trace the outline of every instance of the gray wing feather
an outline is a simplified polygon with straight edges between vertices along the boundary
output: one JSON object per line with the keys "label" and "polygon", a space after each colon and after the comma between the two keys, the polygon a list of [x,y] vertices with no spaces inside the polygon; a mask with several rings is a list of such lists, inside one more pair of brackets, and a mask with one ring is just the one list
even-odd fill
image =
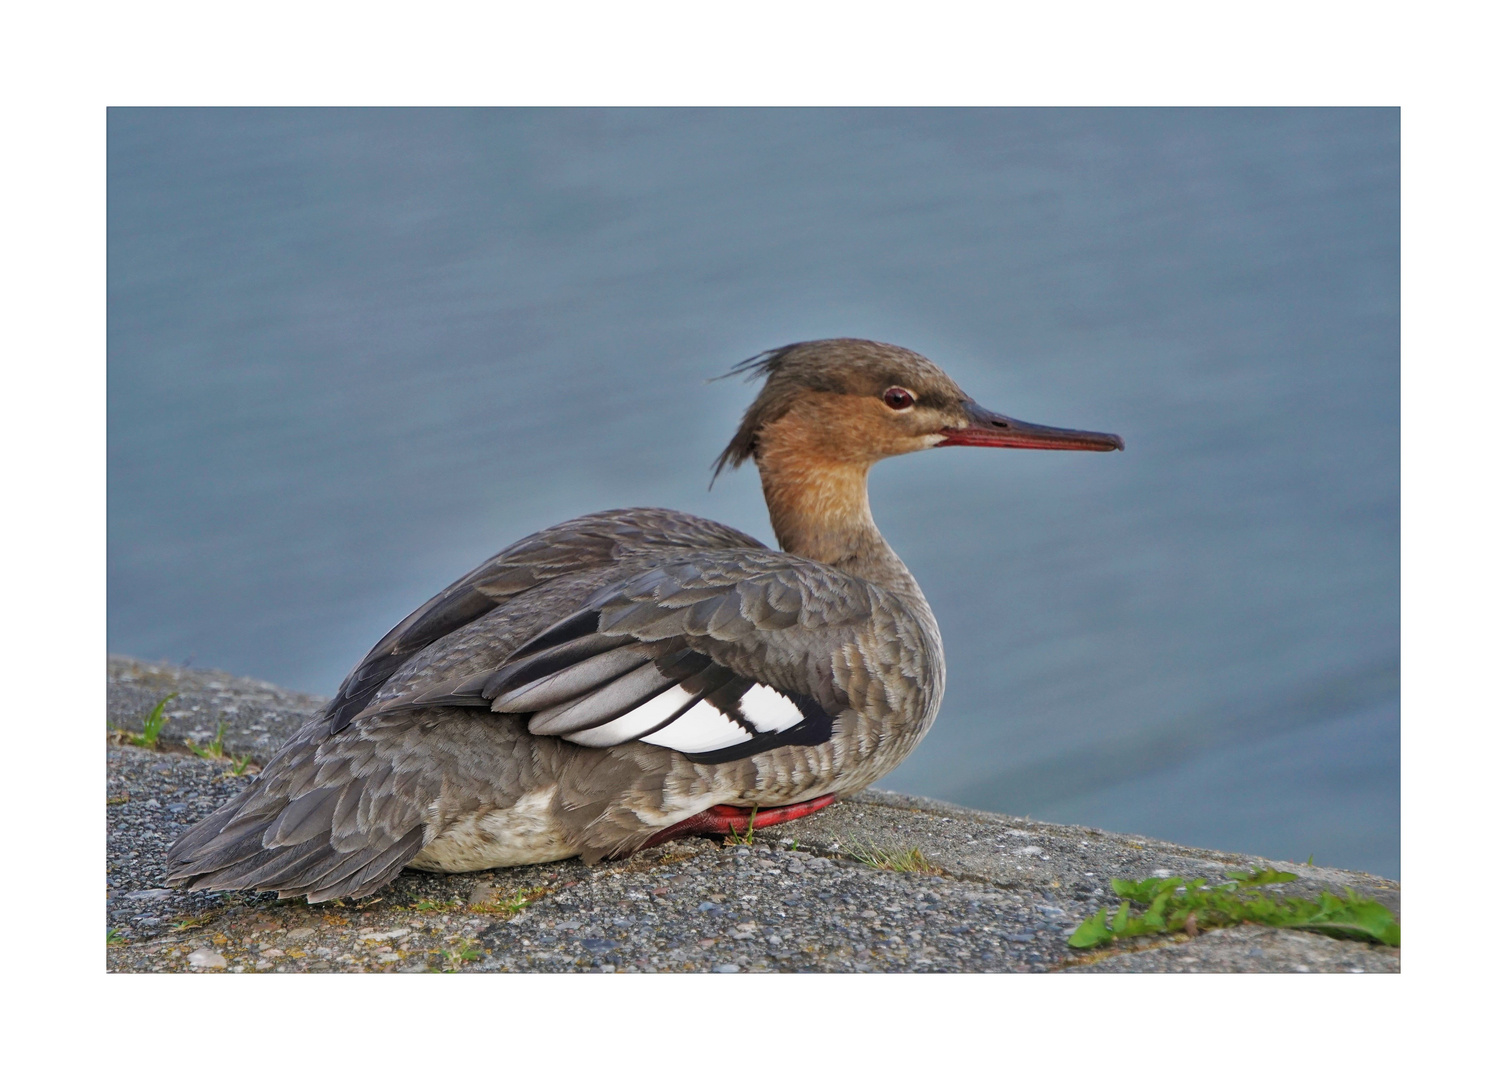
{"label": "gray wing feather", "polygon": [[578,699],[610,682],[615,684],[623,677],[650,664],[652,651],[642,647],[627,647],[602,652],[495,697],[489,707],[496,712],[540,713],[560,704]]}
{"label": "gray wing feather", "polygon": [[537,735],[567,735],[614,720],[646,703],[674,685],[675,680],[664,675],[652,662],[644,661],[640,666],[609,682],[560,704],[534,713],[529,722],[529,731]]}

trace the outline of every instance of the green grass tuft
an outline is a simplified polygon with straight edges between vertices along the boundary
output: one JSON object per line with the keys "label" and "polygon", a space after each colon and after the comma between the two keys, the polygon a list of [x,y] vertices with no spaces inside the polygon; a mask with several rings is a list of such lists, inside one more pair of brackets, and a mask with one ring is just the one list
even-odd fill
{"label": "green grass tuft", "polygon": [[938,874],[942,871],[930,861],[918,848],[900,849],[887,849],[865,844],[850,838],[841,848],[842,853],[873,868],[908,873],[921,873]]}
{"label": "green grass tuft", "polygon": [[157,702],[144,720],[142,734],[129,736],[130,742],[137,746],[153,750],[157,749],[159,737],[167,722],[164,712],[165,704],[176,697],[178,693],[171,693]]}
{"label": "green grass tuft", "polygon": [[[1188,880],[1178,877],[1112,880],[1112,888],[1123,900],[1114,914],[1103,908],[1079,926],[1067,942],[1073,948],[1088,949],[1135,937],[1184,932],[1249,923],[1315,932],[1395,946],[1400,946],[1400,927],[1395,917],[1380,903],[1360,897],[1349,887],[1344,898],[1325,891],[1318,900],[1274,897],[1263,891],[1266,886],[1297,880],[1297,875],[1266,867],[1232,872],[1228,883],[1210,887],[1204,877]],[[1132,905],[1145,910],[1132,915]]]}
{"label": "green grass tuft", "polygon": [[466,963],[481,959],[483,953],[468,944],[454,949],[446,950],[443,954],[444,971],[452,973],[459,972]]}
{"label": "green grass tuft", "polygon": [[527,890],[518,887],[512,897],[500,897],[489,902],[465,905],[470,913],[504,915],[508,918],[518,914],[537,900],[551,892],[548,888],[535,888]]}
{"label": "green grass tuft", "polygon": [[186,740],[186,745],[189,750],[201,758],[211,760],[223,760],[226,756],[223,751],[223,742],[226,724],[222,721],[217,724],[216,734],[212,742],[206,747],[200,748],[191,740]]}

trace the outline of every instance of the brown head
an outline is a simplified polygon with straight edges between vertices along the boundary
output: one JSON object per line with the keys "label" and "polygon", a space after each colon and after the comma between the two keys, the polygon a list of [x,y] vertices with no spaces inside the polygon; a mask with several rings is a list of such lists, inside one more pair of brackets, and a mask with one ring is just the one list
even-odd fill
{"label": "brown head", "polygon": [[758,464],[776,533],[784,549],[835,563],[857,539],[846,535],[873,529],[866,496],[867,469],[882,458],[938,446],[959,445],[1105,451],[1124,448],[1117,435],[1047,427],[1020,422],[980,407],[931,361],[909,349],[858,339],[832,339],[799,343],[763,353],[737,366],[733,373],[766,378],[761,392],[745,414],[737,434],[716,461],[715,471],[753,459]]}

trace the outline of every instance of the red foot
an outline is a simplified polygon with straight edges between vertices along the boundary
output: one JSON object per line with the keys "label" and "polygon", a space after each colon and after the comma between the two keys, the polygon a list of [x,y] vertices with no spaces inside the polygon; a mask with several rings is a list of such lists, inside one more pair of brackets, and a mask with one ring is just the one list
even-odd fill
{"label": "red foot", "polygon": [[647,849],[687,835],[726,836],[733,832],[744,832],[750,827],[758,829],[787,822],[811,814],[828,806],[835,801],[835,795],[828,794],[808,801],[785,806],[763,809],[717,805],[654,834],[642,847]]}

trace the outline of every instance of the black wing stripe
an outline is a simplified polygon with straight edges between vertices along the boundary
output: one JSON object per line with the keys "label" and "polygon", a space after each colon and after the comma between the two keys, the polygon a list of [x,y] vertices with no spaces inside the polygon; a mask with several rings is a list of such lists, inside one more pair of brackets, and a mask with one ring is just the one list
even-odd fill
{"label": "black wing stripe", "polygon": [[[428,707],[432,706],[490,708],[490,701],[482,692],[482,688],[490,676],[489,672],[471,678],[443,683],[408,699],[414,707]],[[389,704],[383,708],[392,708]]]}
{"label": "black wing stripe", "polygon": [[465,587],[451,594],[440,597],[411,623],[406,625],[400,624],[399,634],[390,646],[392,652],[407,655],[423,648],[494,609],[499,601],[472,588]]}
{"label": "black wing stripe", "polygon": [[624,647],[624,640],[592,633],[519,658],[510,658],[508,663],[487,676],[483,684],[482,694],[489,698],[495,698],[602,653]]}
{"label": "black wing stripe", "polygon": [[557,623],[520,647],[514,654],[514,658],[522,658],[597,632],[600,614],[597,609],[587,608]]}
{"label": "black wing stripe", "polygon": [[740,742],[717,750],[685,753],[686,758],[699,764],[718,764],[741,759],[789,745],[804,746],[820,745],[832,739],[833,718],[825,713],[814,699],[801,695],[788,695],[801,710],[805,718],[798,724],[783,731],[758,734],[748,741]]}
{"label": "black wing stripe", "polygon": [[600,653],[544,676],[522,684],[518,688],[493,697],[491,707],[494,712],[536,713],[574,701],[645,666],[652,666],[651,652],[641,646],[630,646]]}

